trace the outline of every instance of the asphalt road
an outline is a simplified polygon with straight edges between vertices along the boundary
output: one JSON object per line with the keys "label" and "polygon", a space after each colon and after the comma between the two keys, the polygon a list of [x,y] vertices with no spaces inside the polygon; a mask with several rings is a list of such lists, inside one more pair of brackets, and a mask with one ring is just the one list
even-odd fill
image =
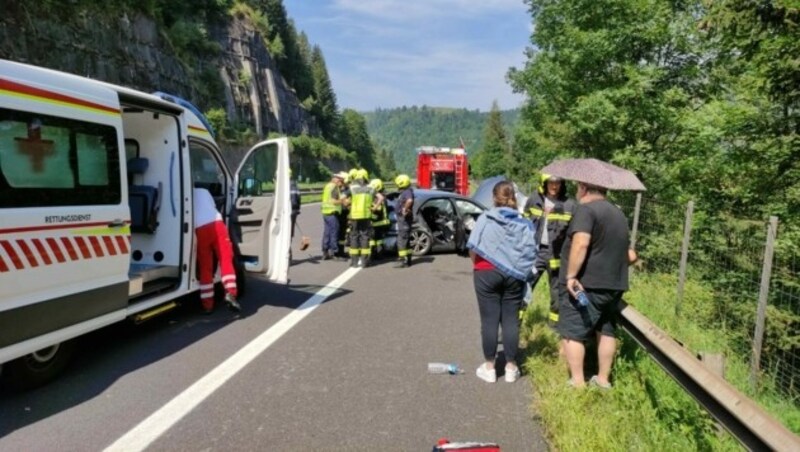
{"label": "asphalt road", "polygon": [[[276,285],[251,276],[240,317],[219,308],[212,316],[201,316],[195,301],[140,326],[118,324],[81,338],[79,354],[61,377],[43,388],[18,394],[0,387],[0,450],[49,451],[78,451],[132,448],[131,431],[149,437],[147,450],[430,450],[438,438],[497,442],[504,451],[543,450],[547,449],[531,408],[532,387],[527,376],[515,383],[488,384],[476,378],[473,371],[482,362],[478,318],[468,259],[452,255],[436,255],[418,259],[410,269],[394,269],[389,261],[344,275],[353,276],[316,308],[304,303],[347,270],[347,262],[319,261],[321,228],[318,204],[305,207],[298,221],[303,233],[312,237],[312,246],[305,252],[296,251],[288,285]],[[223,380],[217,372],[230,370],[227,360],[253,341],[263,347]],[[466,369],[462,376],[428,375],[427,362],[456,362]],[[136,426],[148,418],[157,421],[137,430]]]}

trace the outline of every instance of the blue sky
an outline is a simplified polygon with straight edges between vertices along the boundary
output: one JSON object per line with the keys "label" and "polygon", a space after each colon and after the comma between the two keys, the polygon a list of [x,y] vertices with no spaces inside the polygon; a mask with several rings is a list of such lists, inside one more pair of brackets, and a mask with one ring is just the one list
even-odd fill
{"label": "blue sky", "polygon": [[521,67],[524,63],[524,51],[529,42],[531,19],[523,0],[283,0],[287,11],[299,30],[305,31],[311,43],[319,45],[323,51],[340,108],[352,108],[360,111],[407,106],[463,107],[473,110],[489,111],[493,100],[497,100],[501,109],[517,108],[524,99],[520,94],[514,94],[504,78],[510,66]]}

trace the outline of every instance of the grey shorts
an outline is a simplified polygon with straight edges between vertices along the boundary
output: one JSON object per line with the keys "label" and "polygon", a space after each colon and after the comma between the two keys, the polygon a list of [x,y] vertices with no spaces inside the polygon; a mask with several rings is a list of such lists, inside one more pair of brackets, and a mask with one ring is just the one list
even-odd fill
{"label": "grey shorts", "polygon": [[617,318],[621,307],[620,302],[624,291],[615,290],[585,289],[590,302],[587,307],[579,307],[576,301],[569,293],[564,284],[559,283],[559,319],[556,328],[558,332],[563,338],[567,339],[584,341],[593,337],[596,332],[606,336],[615,336]]}

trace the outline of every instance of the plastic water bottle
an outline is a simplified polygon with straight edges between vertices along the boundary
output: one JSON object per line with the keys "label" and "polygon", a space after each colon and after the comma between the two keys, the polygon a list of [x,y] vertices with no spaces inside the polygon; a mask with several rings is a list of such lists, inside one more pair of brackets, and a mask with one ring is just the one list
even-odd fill
{"label": "plastic water bottle", "polygon": [[579,306],[579,307],[584,308],[588,306],[589,302],[588,296],[587,296],[585,292],[581,290],[581,291],[576,292],[576,296],[575,297]]}
{"label": "plastic water bottle", "polygon": [[457,375],[463,373],[463,371],[457,364],[449,363],[428,363],[428,372],[432,374],[444,374]]}

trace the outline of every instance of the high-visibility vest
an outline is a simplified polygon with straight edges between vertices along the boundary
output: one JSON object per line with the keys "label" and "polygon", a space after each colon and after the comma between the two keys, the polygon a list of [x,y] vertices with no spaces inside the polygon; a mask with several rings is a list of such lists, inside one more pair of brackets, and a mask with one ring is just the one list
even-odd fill
{"label": "high-visibility vest", "polygon": [[333,196],[334,190],[339,190],[335,183],[331,182],[324,187],[322,198],[321,210],[323,215],[329,215],[339,213],[341,213],[342,209],[341,204],[333,204]]}
{"label": "high-visibility vest", "polygon": [[379,212],[373,212],[372,217],[372,223],[373,227],[385,226],[390,224],[390,221],[388,217],[388,213],[385,200],[381,204]]}
{"label": "high-visibility vest", "polygon": [[357,184],[353,183],[350,188],[351,194],[350,211],[349,218],[353,220],[357,220],[372,219],[372,214],[371,207],[373,203],[373,190],[370,186]]}

